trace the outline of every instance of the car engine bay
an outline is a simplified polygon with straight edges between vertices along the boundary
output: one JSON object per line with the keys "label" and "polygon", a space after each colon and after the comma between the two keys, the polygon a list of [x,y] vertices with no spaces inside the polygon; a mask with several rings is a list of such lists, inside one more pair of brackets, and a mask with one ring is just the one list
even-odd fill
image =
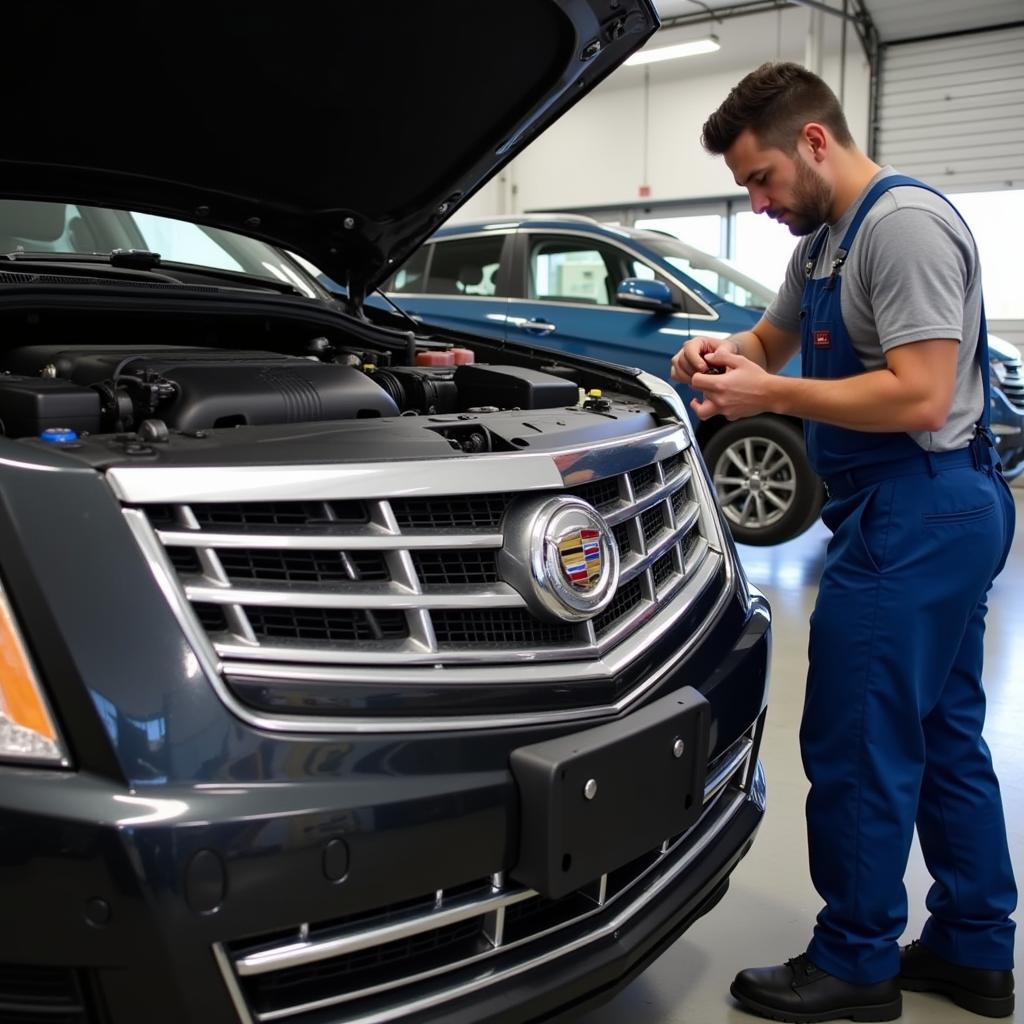
{"label": "car engine bay", "polygon": [[[62,312],[16,314],[7,346],[0,358],[0,432],[5,437],[75,452],[93,464],[109,463],[111,458],[165,455],[177,460],[232,447],[232,460],[257,461],[261,458],[393,458],[396,446],[411,456],[509,451],[571,443],[576,432],[612,437],[652,424],[651,404],[637,397],[607,390],[614,377],[537,352],[536,358],[499,350],[499,343],[474,343],[473,351],[450,341],[363,325],[353,334],[301,326],[301,319],[248,317],[205,320],[171,314],[157,321],[132,312],[75,318],[73,334]],[[96,323],[97,344],[78,341],[84,322]],[[301,440],[304,450],[284,453],[279,444]],[[181,338],[194,337],[205,344],[181,344]],[[341,430],[349,442],[340,453]]]}

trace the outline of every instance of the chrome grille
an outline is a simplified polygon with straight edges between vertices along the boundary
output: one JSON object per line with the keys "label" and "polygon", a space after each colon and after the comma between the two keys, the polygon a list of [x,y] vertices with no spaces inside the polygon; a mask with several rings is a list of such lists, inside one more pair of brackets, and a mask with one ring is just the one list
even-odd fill
{"label": "chrome grille", "polygon": [[552,900],[508,881],[500,872],[459,887],[339,920],[299,924],[291,931],[258,941],[215,946],[215,955],[243,1020],[303,1023],[321,1020],[326,1010],[337,1024],[380,1024],[414,1014],[415,1010],[441,1006],[463,994],[519,973],[521,965],[560,957],[627,922],[686,869],[707,842],[724,829],[743,804],[752,774],[753,732],[746,733],[709,765],[701,819],[686,833],[668,838],[659,846],[562,899]]}
{"label": "chrome grille", "polygon": [[1024,374],[1022,374],[1022,364],[1018,362],[1003,362],[1002,367],[1002,378],[999,385],[1010,403],[1020,411],[1024,413]]}
{"label": "chrome grille", "polygon": [[[708,616],[690,628],[677,649],[680,657],[722,607],[732,580],[709,491],[684,431],[662,429],[638,446],[609,445],[520,463],[514,454],[502,465],[492,456],[453,463],[342,467],[322,470],[327,483],[317,488],[314,471],[294,469],[298,485],[282,478],[276,490],[297,500],[224,501],[219,494],[266,492],[260,472],[243,469],[232,486],[227,469],[187,489],[194,476],[164,479],[160,470],[112,470],[109,475],[125,506],[125,515],[212,678],[354,684],[437,682],[439,666],[452,686],[481,681],[480,664],[488,665],[487,680],[540,684],[616,678],[714,586]],[[500,577],[497,556],[503,545],[502,522],[511,505],[523,492],[576,495],[598,507],[613,532],[620,556],[619,588],[610,607],[588,622],[554,623],[535,617],[521,594]],[[542,481],[514,490],[453,495],[422,493],[426,486],[457,485],[468,491],[511,476],[520,465]],[[654,681],[617,684],[613,703],[589,707],[589,714],[624,708]],[[345,472],[358,477],[352,499],[338,500]],[[307,708],[300,728],[319,728]],[[183,492],[183,501],[171,504],[163,495]],[[408,486],[419,472],[429,484]]]}

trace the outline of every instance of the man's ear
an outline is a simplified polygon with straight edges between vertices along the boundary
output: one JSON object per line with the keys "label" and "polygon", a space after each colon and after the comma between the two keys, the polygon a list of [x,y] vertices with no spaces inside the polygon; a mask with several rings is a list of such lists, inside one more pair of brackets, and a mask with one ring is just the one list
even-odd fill
{"label": "man's ear", "polygon": [[822,162],[827,154],[830,140],[826,128],[819,123],[809,121],[804,127],[801,136],[801,142],[808,147],[812,159],[817,163]]}

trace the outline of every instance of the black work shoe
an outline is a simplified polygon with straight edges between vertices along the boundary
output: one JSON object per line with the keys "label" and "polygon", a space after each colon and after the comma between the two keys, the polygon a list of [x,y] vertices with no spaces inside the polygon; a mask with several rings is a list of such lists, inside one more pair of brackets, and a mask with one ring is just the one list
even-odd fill
{"label": "black work shoe", "polygon": [[738,974],[729,990],[745,1009],[761,1016],[780,1021],[807,1023],[846,1019],[861,1022],[877,1022],[895,1020],[902,1013],[902,997],[896,978],[872,985],[853,985],[833,976],[816,966],[803,954],[779,966],[743,970]]}
{"label": "black work shoe", "polygon": [[1009,1017],[1013,1014],[1015,1005],[1013,972],[1009,970],[989,970],[964,967],[943,959],[917,940],[901,950],[901,968],[898,981],[902,990],[935,992],[946,996],[959,1006],[979,1015],[995,1018]]}

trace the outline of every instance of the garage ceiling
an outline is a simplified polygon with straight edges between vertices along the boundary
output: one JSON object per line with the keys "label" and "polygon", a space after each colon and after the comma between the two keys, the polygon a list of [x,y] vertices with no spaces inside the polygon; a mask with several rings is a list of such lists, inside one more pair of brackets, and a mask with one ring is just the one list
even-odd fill
{"label": "garage ceiling", "polygon": [[[1024,21],[1024,0],[886,0],[861,0],[876,26],[881,42],[886,43],[938,34],[961,32],[982,28],[988,28]],[[710,19],[715,12],[745,7],[771,9],[771,0],[655,0],[656,7],[663,20],[682,18],[693,20]],[[837,11],[842,8],[842,0],[823,0]],[[777,0],[779,6],[790,6],[783,0]]]}
{"label": "garage ceiling", "polygon": [[874,21],[882,42],[887,43],[908,39],[994,27],[1024,20],[1024,0],[920,0],[865,0],[865,6]]}

